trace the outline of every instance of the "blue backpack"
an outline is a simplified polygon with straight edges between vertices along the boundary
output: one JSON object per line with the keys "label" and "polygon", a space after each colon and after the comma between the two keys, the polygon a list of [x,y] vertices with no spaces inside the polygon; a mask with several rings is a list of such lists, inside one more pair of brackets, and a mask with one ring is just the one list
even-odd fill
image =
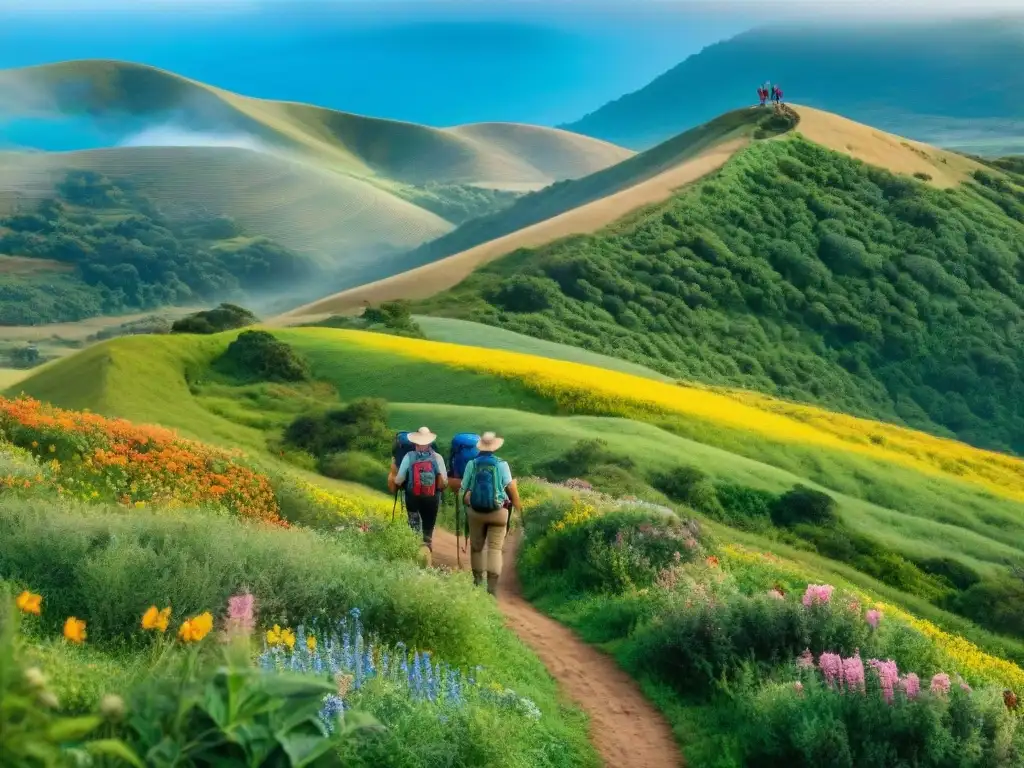
{"label": "blue backpack", "polygon": [[503,508],[503,500],[500,495],[503,490],[500,482],[499,459],[492,454],[477,457],[474,461],[475,470],[472,487],[470,491],[470,505],[473,510],[480,512],[491,512]]}
{"label": "blue backpack", "polygon": [[452,478],[460,479],[464,476],[466,467],[469,461],[479,456],[478,443],[481,436],[471,433],[459,433],[452,439],[448,465],[449,473]]}

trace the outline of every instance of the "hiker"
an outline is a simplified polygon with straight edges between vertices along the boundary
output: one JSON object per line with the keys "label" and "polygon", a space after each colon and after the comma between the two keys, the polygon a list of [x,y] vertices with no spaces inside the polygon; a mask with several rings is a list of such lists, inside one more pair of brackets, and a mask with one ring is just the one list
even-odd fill
{"label": "hiker", "polygon": [[761,107],[766,106],[767,94],[763,87],[758,87],[757,91]]}
{"label": "hiker", "polygon": [[423,543],[428,552],[428,565],[432,546],[432,535],[436,524],[442,491],[447,487],[447,472],[444,460],[434,447],[437,436],[426,427],[421,427],[418,431],[406,433],[405,438],[414,447],[402,457],[397,469],[389,473],[388,484],[392,493],[397,493],[399,488],[405,488],[405,502],[409,523],[413,530],[422,530]]}
{"label": "hiker", "polygon": [[461,551],[465,553],[469,538],[468,520],[460,515],[462,478],[468,463],[479,455],[478,444],[480,440],[480,435],[473,433],[459,433],[454,436],[451,443],[448,461],[448,486],[453,492],[455,498],[456,528],[456,545],[459,546],[460,527],[464,525],[464,535]]}
{"label": "hiker", "polygon": [[783,92],[780,86],[776,85],[775,87],[776,95],[776,104],[783,104]]}
{"label": "hiker", "polygon": [[502,568],[502,551],[511,518],[510,506],[521,514],[521,505],[516,483],[512,476],[508,463],[493,455],[505,442],[493,432],[485,432],[477,444],[479,455],[467,463],[461,485],[469,526],[471,565],[475,585],[482,585],[485,575],[488,593],[495,595]]}

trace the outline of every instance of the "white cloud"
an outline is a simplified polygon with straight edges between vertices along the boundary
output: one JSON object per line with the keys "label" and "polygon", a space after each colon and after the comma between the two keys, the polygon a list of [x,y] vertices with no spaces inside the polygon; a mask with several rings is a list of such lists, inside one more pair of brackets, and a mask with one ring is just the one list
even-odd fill
{"label": "white cloud", "polygon": [[122,140],[118,145],[124,147],[232,147],[262,152],[269,152],[269,147],[251,135],[239,132],[217,132],[197,131],[171,124],[149,127]]}

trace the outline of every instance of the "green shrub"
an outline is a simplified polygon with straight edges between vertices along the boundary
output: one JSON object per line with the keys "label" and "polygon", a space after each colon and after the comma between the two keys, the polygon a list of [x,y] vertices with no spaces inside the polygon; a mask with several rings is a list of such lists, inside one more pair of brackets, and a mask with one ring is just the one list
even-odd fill
{"label": "green shrub", "polygon": [[747,530],[764,531],[772,528],[771,510],[773,505],[777,500],[777,495],[767,491],[730,483],[720,483],[715,485],[716,496],[724,513],[721,519],[729,525]]}
{"label": "green shrub", "polygon": [[358,483],[379,490],[387,490],[387,477],[390,465],[387,461],[381,459],[377,456],[357,451],[350,451],[328,454],[322,459],[319,466],[319,470],[323,475],[337,479]]}
{"label": "green shrub", "polygon": [[285,429],[284,441],[319,458],[342,452],[362,452],[381,459],[389,455],[393,435],[387,424],[387,403],[383,399],[361,398],[351,402],[348,406],[318,415],[304,415],[297,418]]}
{"label": "green shrub", "polygon": [[742,764],[754,766],[790,766],[798,768],[873,766],[891,766],[1005,768],[1020,764],[1024,756],[1020,732],[996,691],[967,693],[954,684],[948,696],[934,696],[925,691],[914,701],[898,693],[891,704],[883,697],[876,675],[869,670],[866,677],[867,691],[861,695],[843,695],[811,677],[806,677],[798,693],[791,682],[770,686],[744,699],[744,705],[733,725],[743,746]]}
{"label": "green shrub", "polygon": [[266,331],[243,331],[229,346],[215,363],[219,368],[242,380],[251,381],[272,381],[287,382],[304,381],[310,378],[309,365],[287,344]]}
{"label": "green shrub", "polygon": [[200,334],[214,334],[244,327],[258,323],[259,319],[247,309],[232,304],[222,303],[216,308],[198,312],[176,321],[171,326],[172,333]]}
{"label": "green shrub", "polygon": [[949,600],[956,611],[983,626],[998,632],[1024,637],[1024,579],[1010,575],[997,578],[983,579]]}
{"label": "green shrub", "polygon": [[953,587],[959,590],[964,590],[968,589],[981,580],[981,576],[970,567],[957,560],[950,558],[942,557],[938,558],[930,558],[921,560],[916,563],[919,568],[925,572],[945,580]]}
{"label": "green shrub", "polygon": [[497,286],[487,297],[495,305],[510,312],[523,313],[536,312],[552,308],[561,296],[561,290],[558,284],[549,278],[530,275],[517,275]]}
{"label": "green shrub", "polygon": [[786,527],[806,523],[817,525],[827,525],[833,523],[836,519],[837,506],[835,500],[827,494],[798,484],[776,500],[770,511],[772,521],[777,525]]}
{"label": "green shrub", "polygon": [[780,600],[764,595],[751,596],[735,594],[724,600],[693,597],[687,605],[676,605],[665,611],[653,622],[637,631],[631,642],[630,664],[671,688],[683,698],[710,694],[719,680],[740,677],[747,663],[754,663],[765,675],[772,666],[789,663],[808,648],[816,655],[826,650],[852,655],[856,649],[867,647],[868,626],[857,612],[831,604],[809,608],[794,600]]}
{"label": "green shrub", "polygon": [[586,477],[591,471],[603,466],[615,466],[625,470],[632,470],[636,465],[630,457],[616,453],[609,448],[607,441],[600,439],[580,440],[564,452],[561,456],[538,467],[538,473],[547,478],[558,481]]}
{"label": "green shrub", "polygon": [[369,329],[380,325],[398,335],[420,338],[424,337],[422,330],[418,324],[412,319],[409,301],[402,300],[382,303],[379,307],[366,307],[360,319]]}

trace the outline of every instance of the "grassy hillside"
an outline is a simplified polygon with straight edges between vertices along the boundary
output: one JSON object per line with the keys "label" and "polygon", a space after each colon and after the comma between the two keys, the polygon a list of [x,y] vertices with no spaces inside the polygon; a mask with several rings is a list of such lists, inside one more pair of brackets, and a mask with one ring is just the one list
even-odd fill
{"label": "grassy hillside", "polygon": [[603,142],[557,130],[509,125],[466,126],[454,129],[441,129],[354,115],[302,104],[248,98],[143,65],[108,61],[76,61],[0,72],[0,98],[9,114],[30,116],[89,115],[115,122],[122,118],[128,126],[168,124],[195,132],[238,133],[311,158],[319,165],[360,177],[377,177],[418,185],[433,183],[543,186],[564,177],[581,176],[630,156],[629,152]]}
{"label": "grassy hillside", "polygon": [[919,20],[902,22],[786,24],[747,32],[702,50],[640,89],[605,105],[567,128],[642,150],[738,105],[755,103],[757,86],[766,79],[782,85],[788,99],[844,115],[897,133],[932,143],[990,155],[1024,151],[1020,137],[1024,115],[1013,74],[1024,62],[1023,19],[946,20]]}
{"label": "grassy hillside", "polygon": [[[395,430],[426,423],[446,436],[455,431],[497,429],[510,437],[506,453],[521,474],[532,472],[557,479],[580,474],[613,491],[666,499],[651,486],[684,464],[706,474],[728,501],[739,487],[746,493],[778,494],[801,482],[825,490],[836,499],[843,533],[861,552],[839,549],[826,532],[811,529],[796,537],[749,519],[710,509],[706,513],[742,529],[766,546],[788,546],[829,558],[849,578],[998,649],[1014,641],[994,639],[935,607],[944,606],[975,616],[932,569],[950,559],[984,582],[984,596],[1004,587],[1010,569],[1024,562],[1020,462],[916,433],[803,408],[787,414],[775,413],[779,404],[675,386],[612,371],[544,358],[363,333],[318,329],[275,331],[311,367],[313,382],[293,385],[236,381],[226,377],[212,364],[234,336],[125,338],[102,344],[47,367],[11,389],[68,406],[171,426],[195,438],[277,456],[283,432],[292,419],[365,396],[389,400],[389,426]],[[368,460],[332,459],[328,470],[378,486],[386,471],[383,455]],[[1012,617],[993,625],[1000,631],[1017,633]]]}
{"label": "grassy hillside", "polygon": [[715,178],[704,181],[673,199],[596,235],[517,253],[488,265],[447,293],[421,304],[421,313],[462,317],[628,359],[680,378],[751,389],[923,428],[983,446],[1018,451],[1024,448],[1024,412],[1017,370],[1023,361],[1015,340],[1022,320],[1019,255],[1024,247],[1024,188],[994,171],[975,171],[967,184],[936,191],[923,170],[918,179],[894,175],[796,138],[754,145],[737,155]]}

